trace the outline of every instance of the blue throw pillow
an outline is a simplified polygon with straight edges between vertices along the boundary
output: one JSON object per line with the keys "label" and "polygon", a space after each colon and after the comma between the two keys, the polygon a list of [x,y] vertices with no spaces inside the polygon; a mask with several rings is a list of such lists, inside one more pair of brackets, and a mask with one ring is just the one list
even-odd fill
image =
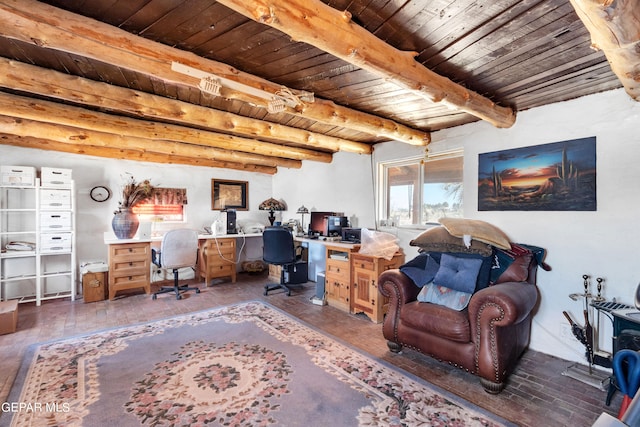
{"label": "blue throw pillow", "polygon": [[412,260],[411,264],[407,263],[399,269],[410,278],[419,287],[423,287],[424,285],[433,281],[436,274],[439,269],[439,264],[431,257],[427,255],[422,255],[415,258],[421,258],[418,260]]}
{"label": "blue throw pillow", "polygon": [[435,285],[433,282],[423,287],[417,298],[418,302],[426,302],[441,305],[459,311],[466,308],[473,294],[453,290],[447,287]]}
{"label": "blue throw pillow", "polygon": [[443,286],[453,290],[468,293],[473,293],[476,288],[476,282],[483,262],[482,259],[463,258],[443,253],[440,260],[440,266],[435,276],[434,283],[439,286]]}

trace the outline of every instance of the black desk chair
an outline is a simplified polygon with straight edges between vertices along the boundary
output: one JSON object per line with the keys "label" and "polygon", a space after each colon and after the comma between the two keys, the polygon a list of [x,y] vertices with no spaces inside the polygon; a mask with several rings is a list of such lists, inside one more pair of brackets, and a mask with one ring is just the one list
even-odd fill
{"label": "black desk chair", "polygon": [[291,291],[288,285],[306,283],[308,274],[308,264],[302,260],[302,248],[295,246],[292,234],[288,228],[284,227],[266,227],[263,233],[263,259],[265,263],[281,266],[281,272],[280,283],[273,285],[265,285],[264,295],[267,295],[269,291],[281,288],[287,292],[287,296],[291,296]]}
{"label": "black desk chair", "polygon": [[174,292],[177,300],[182,298],[181,292],[193,290],[200,294],[200,289],[197,287],[190,287],[187,285],[179,285],[178,271],[180,268],[189,267],[195,268],[197,260],[198,248],[198,235],[195,230],[185,229],[169,230],[164,236],[162,240],[160,252],[152,250],[152,262],[160,268],[171,269],[174,275],[174,286],[161,287],[161,289],[153,294],[152,299],[156,300],[158,294]]}

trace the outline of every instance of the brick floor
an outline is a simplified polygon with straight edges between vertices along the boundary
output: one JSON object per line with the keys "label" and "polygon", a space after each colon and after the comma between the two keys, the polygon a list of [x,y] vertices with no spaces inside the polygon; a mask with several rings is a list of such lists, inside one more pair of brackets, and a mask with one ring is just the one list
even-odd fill
{"label": "brick floor", "polygon": [[82,300],[72,302],[67,299],[48,301],[38,308],[32,303],[19,305],[18,332],[0,337],[0,358],[2,365],[0,372],[0,401],[5,401],[26,350],[30,344],[84,333],[101,329],[143,322],[194,311],[251,300],[265,301],[359,349],[408,371],[521,426],[591,426],[601,412],[616,414],[621,401],[620,392],[615,395],[610,407],[605,406],[606,393],[561,374],[572,362],[530,350],[525,353],[503,392],[498,395],[490,395],[483,390],[477,378],[461,370],[410,350],[397,354],[389,352],[381,332],[381,326],[371,322],[363,315],[351,315],[328,306],[313,305],[308,299],[314,294],[314,283],[309,283],[299,290],[294,290],[290,298],[278,291],[263,296],[263,285],[267,279],[266,275],[239,274],[237,283],[219,280],[199,294],[191,292],[180,301],[169,295],[161,295],[155,301],[145,294],[134,292],[117,297],[114,301],[103,301],[85,304]]}

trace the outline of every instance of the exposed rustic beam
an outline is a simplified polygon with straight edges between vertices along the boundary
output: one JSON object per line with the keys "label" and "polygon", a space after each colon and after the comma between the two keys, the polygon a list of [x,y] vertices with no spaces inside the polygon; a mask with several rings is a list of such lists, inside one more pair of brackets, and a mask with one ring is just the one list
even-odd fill
{"label": "exposed rustic beam", "polygon": [[130,89],[78,77],[0,57],[0,87],[23,91],[61,100],[121,112],[149,119],[168,121],[201,128],[217,129],[247,137],[268,139],[332,152],[343,151],[369,155],[373,151],[369,144],[341,139],[265,121],[250,118]]}
{"label": "exposed rustic beam", "polygon": [[374,35],[351,21],[350,12],[341,12],[317,0],[290,0],[284,1],[262,0],[218,0],[218,2],[258,22],[271,26],[289,35],[295,40],[305,42],[361,68],[387,79],[401,87],[411,90],[435,103],[442,103],[473,115],[489,122],[498,127],[511,127],[515,121],[515,113],[512,109],[499,106],[489,99],[429,70],[414,59],[417,53],[401,51],[379,39]]}
{"label": "exposed rustic beam", "polygon": [[569,0],[591,35],[592,44],[594,48],[602,50],[607,58],[612,70],[620,80],[626,91],[634,100],[640,101],[640,0]]}
{"label": "exposed rustic beam", "polygon": [[277,168],[267,166],[251,165],[247,165],[231,162],[224,162],[215,160],[162,154],[130,149],[103,147],[96,147],[91,145],[81,144],[71,144],[39,138],[27,137],[0,133],[0,145],[4,145],[43,150],[47,150],[75,154],[125,160],[170,164],[182,164],[191,166],[212,167],[262,173],[272,175],[277,172]]}
{"label": "exposed rustic beam", "polygon": [[332,154],[305,149],[274,144],[175,125],[141,120],[118,116],[87,110],[83,108],[63,105],[0,92],[0,115],[8,116],[53,124],[59,124],[81,129],[97,131],[124,137],[133,137],[143,139],[182,142],[199,146],[216,148],[248,153],[255,155],[300,160],[307,160],[330,163],[332,159]]}
{"label": "exposed rustic beam", "polygon": [[[113,26],[59,9],[33,0],[0,0],[0,32],[3,36],[45,48],[53,49],[91,58],[120,67],[152,76],[167,83],[178,84],[196,88],[199,81],[171,70],[171,63],[176,62],[274,93],[280,89],[280,85],[240,71],[228,65],[214,61],[134,35]],[[333,102],[316,98],[315,102],[306,105],[304,109],[287,108],[286,113],[332,125],[339,126],[416,145],[425,145],[429,140],[429,134],[387,119],[337,105]],[[224,96],[257,104],[256,98],[241,92],[227,91]]]}
{"label": "exposed rustic beam", "polygon": [[171,156],[193,157],[203,159],[211,159],[221,161],[274,167],[301,168],[301,161],[262,156],[183,143],[179,143],[158,139],[150,139],[128,136],[123,136],[63,125],[47,123],[39,121],[23,119],[0,115],[0,132],[14,135],[46,139],[71,144],[86,144],[98,147],[138,150],[144,152],[158,153]]}

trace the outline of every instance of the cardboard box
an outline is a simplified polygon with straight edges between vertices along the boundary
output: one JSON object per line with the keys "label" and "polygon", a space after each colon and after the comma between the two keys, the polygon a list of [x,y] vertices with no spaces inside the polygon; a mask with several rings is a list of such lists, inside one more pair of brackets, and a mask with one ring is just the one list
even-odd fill
{"label": "cardboard box", "polygon": [[72,219],[71,212],[65,211],[59,212],[42,212],[40,216],[40,228],[41,232],[71,231],[72,227]]}
{"label": "cardboard box", "polygon": [[40,196],[40,206],[42,210],[71,210],[71,191],[62,189],[41,189]]}
{"label": "cardboard box", "polygon": [[1,185],[8,186],[16,186],[31,187],[35,186],[36,171],[34,167],[18,166],[3,166],[0,166]]}
{"label": "cardboard box", "polygon": [[40,253],[63,253],[71,251],[72,243],[72,233],[45,233],[47,234],[42,233],[40,241],[40,247],[39,249]]}
{"label": "cardboard box", "polygon": [[71,187],[72,179],[72,170],[70,169],[53,168],[47,167],[41,167],[41,185],[43,186],[58,187],[67,188]]}
{"label": "cardboard box", "polygon": [[5,334],[14,333],[17,327],[18,307],[18,300],[9,300],[0,302],[0,335]]}

